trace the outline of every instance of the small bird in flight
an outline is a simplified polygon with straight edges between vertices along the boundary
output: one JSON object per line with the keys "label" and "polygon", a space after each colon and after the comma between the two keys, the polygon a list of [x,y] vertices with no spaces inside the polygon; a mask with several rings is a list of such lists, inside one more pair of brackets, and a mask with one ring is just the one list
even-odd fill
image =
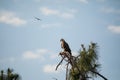
{"label": "small bird in flight", "polygon": [[34,18],[41,21],[41,19],[36,17]]}

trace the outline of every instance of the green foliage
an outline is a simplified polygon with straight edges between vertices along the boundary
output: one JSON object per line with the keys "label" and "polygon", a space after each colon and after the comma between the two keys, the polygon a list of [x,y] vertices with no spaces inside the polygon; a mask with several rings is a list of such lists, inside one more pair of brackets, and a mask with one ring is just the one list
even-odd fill
{"label": "green foliage", "polygon": [[20,80],[20,78],[19,74],[13,73],[13,70],[9,68],[8,68],[6,73],[5,74],[3,70],[1,70],[0,79],[1,80]]}
{"label": "green foliage", "polygon": [[73,69],[75,70],[71,69],[70,68],[69,79],[70,80],[79,80],[79,75],[80,75],[78,70],[75,68]]}
{"label": "green foliage", "polygon": [[81,45],[82,49],[83,50],[79,51],[79,53],[80,57],[77,57],[76,62],[75,60],[77,67],[78,65],[78,67],[80,71],[80,72],[76,69],[78,68],[74,68],[72,69],[71,67],[69,74],[69,80],[87,80],[88,77],[92,77],[91,78],[96,76],[96,74],[90,71],[96,71],[97,73],[99,66],[100,68],[100,64],[98,62],[97,45],[96,43],[92,43],[90,44],[88,49],[85,48],[83,44]]}

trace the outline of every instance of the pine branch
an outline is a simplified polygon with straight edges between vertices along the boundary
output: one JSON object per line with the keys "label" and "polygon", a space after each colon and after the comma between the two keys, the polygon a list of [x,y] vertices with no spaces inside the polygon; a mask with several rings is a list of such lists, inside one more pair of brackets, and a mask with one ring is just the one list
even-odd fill
{"label": "pine branch", "polygon": [[104,79],[104,80],[108,80],[108,79],[99,73],[92,70],[90,71],[98,75]]}

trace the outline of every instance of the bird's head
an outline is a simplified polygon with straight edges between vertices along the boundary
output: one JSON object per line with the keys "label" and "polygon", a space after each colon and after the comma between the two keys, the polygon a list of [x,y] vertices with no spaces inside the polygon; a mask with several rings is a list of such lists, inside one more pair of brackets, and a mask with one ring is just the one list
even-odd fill
{"label": "bird's head", "polygon": [[66,41],[62,38],[61,37],[60,42]]}

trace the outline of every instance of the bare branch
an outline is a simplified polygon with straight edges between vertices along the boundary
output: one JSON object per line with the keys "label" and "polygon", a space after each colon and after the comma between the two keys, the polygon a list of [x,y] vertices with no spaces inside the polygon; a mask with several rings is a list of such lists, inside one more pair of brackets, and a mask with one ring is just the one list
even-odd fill
{"label": "bare branch", "polygon": [[64,59],[65,57],[66,56],[62,57],[62,59],[56,67],[55,71],[56,69],[57,71],[57,69]]}

